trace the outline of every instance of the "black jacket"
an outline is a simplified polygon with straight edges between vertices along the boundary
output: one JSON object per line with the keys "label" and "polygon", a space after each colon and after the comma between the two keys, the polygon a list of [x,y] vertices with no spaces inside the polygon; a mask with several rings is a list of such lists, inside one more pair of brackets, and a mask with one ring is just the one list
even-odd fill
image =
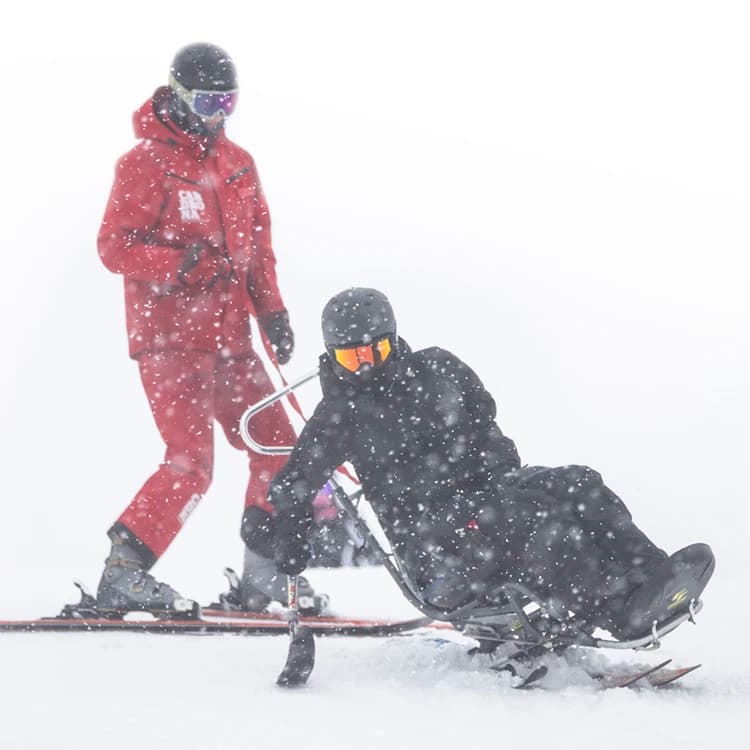
{"label": "black jacket", "polygon": [[419,520],[445,507],[459,526],[471,521],[477,511],[461,500],[496,485],[503,474],[519,467],[519,458],[513,441],[503,435],[495,421],[496,404],[475,373],[452,353],[436,347],[414,352],[400,339],[394,377],[385,388],[356,389],[336,377],[328,354],[320,358],[320,378],[323,397],[303,431],[287,463],[271,484],[270,497],[277,515],[301,529],[309,525],[312,499],[338,466],[349,461],[356,470],[366,496],[394,547],[407,546]]}

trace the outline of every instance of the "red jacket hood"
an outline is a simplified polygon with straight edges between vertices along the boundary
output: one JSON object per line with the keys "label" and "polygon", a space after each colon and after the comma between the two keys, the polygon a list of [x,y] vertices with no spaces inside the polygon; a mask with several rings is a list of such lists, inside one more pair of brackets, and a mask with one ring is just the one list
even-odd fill
{"label": "red jacket hood", "polygon": [[167,86],[161,86],[133,115],[133,127],[136,138],[152,140],[164,142],[172,146],[180,146],[188,150],[193,151],[196,158],[202,158],[206,156],[210,146],[226,137],[222,129],[211,144],[206,137],[184,132],[171,121],[168,114],[167,104],[170,90]]}

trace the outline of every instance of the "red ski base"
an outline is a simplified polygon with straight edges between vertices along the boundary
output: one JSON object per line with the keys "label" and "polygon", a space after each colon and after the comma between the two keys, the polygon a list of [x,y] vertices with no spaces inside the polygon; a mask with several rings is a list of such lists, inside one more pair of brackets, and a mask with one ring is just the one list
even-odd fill
{"label": "red ski base", "polygon": [[[239,613],[208,610],[200,618],[178,619],[159,619],[136,615],[123,619],[83,615],[79,617],[55,617],[25,620],[0,620],[0,632],[139,632],[173,634],[185,633],[202,635],[229,634],[265,635],[272,634],[287,634],[289,630],[287,621],[283,616],[266,613]],[[323,616],[301,618],[300,623],[319,635],[384,636],[429,626],[433,620],[425,617],[398,620],[366,619]]]}

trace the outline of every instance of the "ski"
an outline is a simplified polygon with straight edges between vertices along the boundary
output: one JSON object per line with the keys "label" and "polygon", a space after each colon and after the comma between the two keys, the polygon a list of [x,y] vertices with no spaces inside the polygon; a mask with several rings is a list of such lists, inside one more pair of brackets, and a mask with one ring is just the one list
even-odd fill
{"label": "ski", "polygon": [[686,667],[678,667],[658,670],[647,677],[649,683],[654,687],[662,687],[673,683],[701,667],[700,663]]}
{"label": "ski", "polygon": [[[224,613],[219,617],[211,617],[205,614],[194,618],[145,618],[141,615],[131,618],[114,618],[98,616],[94,613],[83,613],[79,616],[58,616],[34,619],[0,620],[0,632],[139,632],[165,634],[215,635],[224,634],[262,635],[285,634],[289,633],[289,624],[283,614],[259,613],[244,613],[241,618],[235,617],[236,613]],[[317,635],[356,636],[389,636],[429,626],[432,621],[425,617],[398,620],[328,617],[300,617],[300,624]]]}
{"label": "ski", "polygon": [[665,667],[671,662],[671,658],[659,664],[648,667],[641,668],[637,668],[633,671],[628,671],[623,674],[611,675],[604,675],[600,678],[603,687],[608,688],[615,688],[630,687],[635,685],[641,680],[648,677],[652,674]]}
{"label": "ski", "polygon": [[[637,667],[614,673],[598,673],[590,675],[603,690],[623,688],[638,689],[648,686],[655,688],[661,688],[670,685],[699,668],[701,664],[684,667],[669,667],[671,659],[649,667]],[[525,679],[518,675],[519,681],[513,684],[514,688],[526,689],[536,687],[542,682],[548,671],[546,667],[541,666],[531,670]]]}
{"label": "ski", "polygon": [[[525,675],[511,672],[512,678],[512,688],[522,690],[534,688],[538,686],[548,672],[548,667],[543,665],[539,665],[527,672]],[[501,672],[506,670],[492,670]]]}
{"label": "ski", "polygon": [[639,688],[647,685],[653,687],[661,687],[671,684],[699,668],[701,664],[684,667],[668,667],[673,660],[669,659],[659,664],[647,667],[642,667],[614,674],[600,673],[590,675],[597,680],[603,688]]}

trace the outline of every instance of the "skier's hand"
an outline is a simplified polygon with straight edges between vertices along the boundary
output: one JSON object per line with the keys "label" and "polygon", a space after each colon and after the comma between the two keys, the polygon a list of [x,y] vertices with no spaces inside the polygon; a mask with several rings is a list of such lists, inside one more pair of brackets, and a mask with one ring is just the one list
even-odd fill
{"label": "skier's hand", "polygon": [[267,559],[273,559],[273,548],[275,523],[272,514],[257,506],[251,505],[244,510],[241,527],[241,537],[249,550]]}
{"label": "skier's hand", "polygon": [[311,556],[311,547],[306,538],[306,525],[293,518],[277,515],[274,534],[274,561],[278,571],[288,575],[298,575],[306,568]]}
{"label": "skier's hand", "polygon": [[268,314],[258,321],[269,340],[275,352],[279,364],[284,364],[288,363],[292,355],[294,348],[294,334],[290,325],[287,311],[283,310]]}
{"label": "skier's hand", "polygon": [[227,257],[216,248],[206,246],[201,243],[196,243],[187,247],[184,252],[183,260],[177,274],[177,278],[182,285],[189,288],[210,289],[218,280],[229,278],[231,271],[231,265]]}

